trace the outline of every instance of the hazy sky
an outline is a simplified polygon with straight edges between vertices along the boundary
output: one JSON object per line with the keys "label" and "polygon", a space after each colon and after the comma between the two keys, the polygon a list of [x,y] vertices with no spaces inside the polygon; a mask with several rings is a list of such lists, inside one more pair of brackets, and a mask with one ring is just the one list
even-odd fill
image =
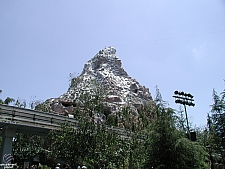
{"label": "hazy sky", "polygon": [[225,87],[224,83],[225,63],[225,0],[121,0],[47,0],[0,0],[0,88],[3,92],[0,95],[1,100],[9,97],[25,99],[28,103],[33,98],[44,101],[49,98],[55,98],[66,92],[69,86],[69,73],[81,73],[84,65],[88,61],[100,50],[108,46],[114,46],[117,50],[117,55],[122,61],[122,66],[130,76],[134,78],[141,84],[149,88],[153,98],[155,94],[155,85],[159,87],[164,100],[174,109],[179,109],[179,105],[175,104],[172,97],[175,90],[187,92],[194,95],[196,107],[188,107],[188,115],[193,125],[202,126],[206,124],[206,116],[211,108],[213,87],[219,94]]}

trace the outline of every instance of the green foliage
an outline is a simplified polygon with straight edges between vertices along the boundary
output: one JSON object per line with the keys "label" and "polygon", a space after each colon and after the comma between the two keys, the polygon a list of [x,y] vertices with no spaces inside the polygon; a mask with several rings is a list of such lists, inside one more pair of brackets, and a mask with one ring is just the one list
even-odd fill
{"label": "green foliage", "polygon": [[9,105],[11,103],[15,102],[15,99],[8,97],[3,101],[4,100],[0,99],[0,104],[5,104]]}
{"label": "green foliage", "polygon": [[71,81],[70,87],[76,95],[74,102],[74,118],[78,121],[76,129],[69,124],[62,125],[60,130],[55,130],[50,133],[49,138],[51,144],[49,148],[50,154],[48,155],[57,159],[62,159],[73,167],[80,165],[86,165],[95,168],[99,168],[105,166],[118,166],[122,162],[119,160],[123,159],[122,153],[124,152],[121,148],[121,141],[117,134],[110,131],[106,129],[106,125],[101,122],[95,121],[96,116],[104,116],[104,108],[105,100],[107,93],[105,92],[104,85],[100,84],[95,81],[86,81],[85,86],[86,90],[82,90],[77,86],[80,79],[74,77]]}
{"label": "green foliage", "polygon": [[112,166],[117,166],[121,165],[122,161],[121,161],[124,157],[124,151],[127,149],[123,148],[122,141],[117,135],[106,130],[106,126],[94,125],[91,123],[79,123],[77,130],[68,124],[62,125],[61,130],[55,130],[50,133],[49,138],[51,141],[51,146],[49,150],[52,153],[48,154],[56,159],[60,158],[64,160],[68,163],[73,167],[80,165],[86,165],[95,168],[99,168],[105,166],[114,165]]}
{"label": "green foliage", "polygon": [[[43,138],[39,136],[26,134],[18,133],[17,133],[15,138],[13,140],[12,149],[14,160],[19,163],[23,161],[21,160],[27,159],[25,160],[30,160],[32,161],[34,157],[39,157],[42,152],[43,154],[44,148],[43,146],[44,142]],[[25,100],[19,98],[16,100],[12,98],[8,97],[4,100],[4,101],[0,99],[0,104],[7,104],[7,105],[11,104],[18,107],[25,108],[27,107],[27,104]],[[0,138],[0,142],[2,139],[3,138]],[[32,108],[31,106],[30,108]],[[22,166],[22,163],[21,164]]]}
{"label": "green foliage", "polygon": [[214,156],[218,156],[217,161],[219,163],[223,163],[224,166],[225,164],[225,112],[225,89],[221,94],[221,96],[220,97],[214,89],[213,91],[213,101],[211,113],[211,116],[208,116],[208,121],[209,133],[210,141],[209,143],[213,150]]}
{"label": "green foliage", "polygon": [[191,168],[189,169],[198,168],[209,168],[205,162],[207,158],[207,153],[205,152],[205,148],[196,142],[193,142],[187,139],[183,130],[178,130],[176,127],[176,123],[177,117],[176,119],[175,112],[171,109],[166,107],[158,90],[157,89],[156,102],[157,106],[155,110],[157,116],[156,120],[151,123],[146,131],[147,137],[145,144],[146,151],[145,158],[146,160],[142,168],[156,168],[175,169],[186,168],[184,169]]}
{"label": "green foliage", "polygon": [[48,155],[56,159],[59,158],[64,159],[65,161],[71,163],[69,164],[73,166],[76,165],[81,159],[82,161],[87,152],[88,151],[87,148],[89,146],[86,138],[87,138],[88,133],[82,133],[82,135],[78,135],[81,131],[76,130],[73,128],[68,125],[70,124],[64,124],[66,125],[62,125],[61,130],[54,130],[50,133],[49,137],[51,144],[49,148],[50,153]]}
{"label": "green foliage", "polygon": [[173,122],[171,109],[167,109],[159,113],[157,120],[153,124],[149,126],[148,135],[146,143],[147,151],[146,162],[145,167],[149,166],[153,166],[153,168],[169,168],[173,169],[186,168],[184,169],[191,168],[208,168],[205,162],[207,153],[205,152],[204,147],[200,145],[196,142],[193,142],[185,138],[184,132],[176,129]]}
{"label": "green foliage", "polygon": [[15,106],[22,108],[26,108],[27,106],[27,104],[25,100],[18,98],[15,102]]}
{"label": "green foliage", "polygon": [[[106,103],[107,93],[104,87],[104,84],[100,84],[95,81],[88,81],[85,83],[89,90],[80,90],[78,83],[81,79],[72,77],[69,90],[74,90],[77,98],[73,101],[74,109],[74,116],[77,121],[77,127],[67,123],[62,124],[60,129],[51,131],[46,140],[40,137],[21,134],[17,134],[13,146],[13,152],[17,160],[24,159],[31,159],[46,150],[48,151],[48,158],[52,158],[56,160],[60,159],[69,164],[75,169],[78,165],[85,165],[89,168],[145,168],[186,169],[202,169],[210,167],[206,163],[208,156],[204,147],[210,143],[213,143],[215,148],[219,148],[222,144],[223,139],[220,130],[224,123],[218,119],[216,115],[211,118],[212,127],[210,131],[204,130],[205,131],[198,130],[199,138],[199,142],[193,142],[187,139],[185,132],[184,119],[181,113],[181,119],[172,108],[167,107],[167,103],[163,100],[158,88],[156,87],[155,105],[153,104],[144,107],[138,110],[138,116],[133,115],[130,107],[123,107],[120,111],[110,115],[104,108]],[[30,103],[30,108],[42,111],[50,111],[47,105],[39,101]],[[215,104],[213,108],[217,114],[222,114],[224,103],[219,97],[215,96]],[[15,103],[16,106],[22,107],[26,107],[26,102],[18,99]],[[97,114],[105,118],[105,122],[99,122],[95,121]],[[116,134],[115,129],[119,126],[123,126],[123,129],[118,129]],[[117,135],[123,131],[123,137]],[[6,102],[10,103],[10,99]]]}
{"label": "green foliage", "polygon": [[18,133],[14,139],[13,144],[13,155],[16,161],[20,162],[21,160],[22,159],[31,160],[35,157],[39,157],[40,153],[44,152],[43,151],[43,139],[39,136],[26,134]]}
{"label": "green foliage", "polygon": [[106,116],[108,116],[108,114],[105,114],[104,107],[106,101],[105,101],[107,94],[104,84],[101,84],[94,80],[89,80],[85,81],[84,85],[81,89],[81,86],[79,86],[79,81],[83,79],[73,78],[71,84],[70,89],[68,90],[72,89],[76,96],[75,95],[75,100],[73,100],[74,108],[74,115],[77,120],[93,120],[93,117],[98,114]]}

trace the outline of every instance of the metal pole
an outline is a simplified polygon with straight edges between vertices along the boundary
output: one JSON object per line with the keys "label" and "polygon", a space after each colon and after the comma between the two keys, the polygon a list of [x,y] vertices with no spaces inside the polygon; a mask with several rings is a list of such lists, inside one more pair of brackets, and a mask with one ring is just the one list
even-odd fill
{"label": "metal pole", "polygon": [[[183,91],[181,92],[176,91],[174,92],[175,96],[173,96],[175,99],[175,103],[183,104],[184,106],[186,119],[187,127],[187,134],[189,139],[191,140],[191,134],[189,126],[188,118],[187,114],[187,110],[186,105],[191,106],[195,107],[194,106],[196,105],[192,102],[194,101],[193,97],[195,97],[189,93],[184,93]],[[195,141],[194,137],[192,141]]]}
{"label": "metal pole", "polygon": [[188,134],[189,140],[190,138],[190,132],[188,120],[186,106],[186,104],[184,104],[185,112],[187,125]]}

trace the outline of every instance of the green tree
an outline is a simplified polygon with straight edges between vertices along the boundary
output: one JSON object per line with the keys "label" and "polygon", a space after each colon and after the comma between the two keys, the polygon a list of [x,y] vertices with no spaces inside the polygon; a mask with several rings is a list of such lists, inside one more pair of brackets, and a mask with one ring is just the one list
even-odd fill
{"label": "green tree", "polygon": [[50,133],[49,137],[51,144],[49,148],[50,154],[51,157],[63,159],[73,167],[80,165],[87,165],[92,168],[98,168],[110,166],[118,167],[122,165],[124,161],[124,153],[127,148],[123,146],[123,142],[121,138],[115,133],[111,131],[106,129],[106,126],[102,125],[92,125],[92,123],[85,123],[79,122],[78,127],[79,128],[75,128],[68,124],[63,124],[60,130],[55,130]]}
{"label": "green tree", "polygon": [[156,115],[156,119],[148,126],[147,133],[147,138],[145,142],[146,154],[145,158],[146,160],[142,168],[153,168],[164,169],[162,168],[169,169],[179,169],[183,168],[186,169],[191,168],[189,169],[198,168],[208,168],[207,163],[206,165],[207,154],[204,147],[197,143],[198,142],[193,142],[187,139],[184,130],[177,130],[177,118],[173,109],[166,107],[165,103],[162,99],[162,97],[158,89],[156,91],[156,98],[155,100],[157,105],[155,111]]}
{"label": "green tree", "polygon": [[[49,136],[51,141],[51,145],[49,149],[51,153],[49,154],[56,159],[59,158],[63,159],[74,167],[75,166],[84,164],[88,165],[93,168],[99,168],[105,166],[119,166],[123,161],[123,156],[126,149],[122,147],[122,141],[118,135],[112,131],[108,130],[106,125],[107,123],[98,120],[97,116],[105,116],[104,107],[105,98],[107,94],[104,87],[100,84],[95,81],[90,81],[86,83],[86,88],[89,90],[80,90],[76,88],[79,79],[75,78],[71,82],[71,88],[78,94],[74,101],[74,116],[77,121],[77,127],[71,126],[67,124],[62,125],[61,129],[59,130],[52,131]],[[106,120],[108,120],[106,116]]]}
{"label": "green tree", "polygon": [[68,124],[63,124],[65,125],[62,125],[60,130],[54,130],[50,133],[49,138],[51,143],[49,149],[49,156],[54,158],[55,159],[62,159],[73,167],[78,165],[79,163],[83,161],[87,154],[89,150],[88,148],[89,146],[89,138],[90,134],[87,129],[82,128],[78,128],[77,130]]}
{"label": "green tree", "polygon": [[[43,138],[42,138],[39,136],[32,135],[20,133],[17,133],[16,136],[13,141],[12,148],[13,155],[15,162],[19,162],[18,163],[22,162],[22,159],[24,159],[32,161],[34,157],[39,157],[42,152],[43,154],[43,142],[44,144]],[[8,97],[3,101],[4,100],[0,99],[0,104],[5,104],[9,105],[11,103],[16,106],[25,108],[27,104],[26,105],[26,101],[18,98],[16,101],[12,98]]]}
{"label": "green tree", "polygon": [[211,146],[213,150],[214,156],[214,157],[218,157],[213,160],[217,160],[217,162],[222,163],[225,165],[225,112],[225,89],[221,94],[221,96],[220,97],[214,89],[213,92],[213,102],[211,112],[211,116],[208,117],[208,125],[209,129]]}
{"label": "green tree", "polygon": [[[7,104],[7,105],[11,103],[15,102],[15,99],[8,97],[4,100],[0,99],[0,104]],[[0,95],[2,92],[2,90],[0,90]]]}
{"label": "green tree", "polygon": [[19,163],[23,161],[21,160],[25,160],[24,159],[32,161],[34,157],[39,157],[40,155],[43,151],[43,139],[39,136],[26,134],[18,133],[17,132],[16,136],[13,141],[13,155],[15,162]]}

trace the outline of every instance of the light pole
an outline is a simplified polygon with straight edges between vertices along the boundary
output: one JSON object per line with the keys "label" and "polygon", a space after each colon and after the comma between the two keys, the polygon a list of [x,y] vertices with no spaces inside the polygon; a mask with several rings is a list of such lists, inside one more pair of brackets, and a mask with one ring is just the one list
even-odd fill
{"label": "light pole", "polygon": [[[176,95],[172,96],[175,98],[175,103],[181,104],[184,105],[185,112],[187,125],[188,135],[189,139],[193,140],[191,139],[191,135],[188,121],[187,112],[186,105],[188,106],[192,106],[194,107],[195,105],[193,97],[195,97],[189,93],[186,93],[182,91],[183,92],[175,91],[174,94]],[[196,139],[196,136],[194,136],[193,141],[197,140]],[[195,134],[197,133],[193,132],[194,135],[197,135]]]}

